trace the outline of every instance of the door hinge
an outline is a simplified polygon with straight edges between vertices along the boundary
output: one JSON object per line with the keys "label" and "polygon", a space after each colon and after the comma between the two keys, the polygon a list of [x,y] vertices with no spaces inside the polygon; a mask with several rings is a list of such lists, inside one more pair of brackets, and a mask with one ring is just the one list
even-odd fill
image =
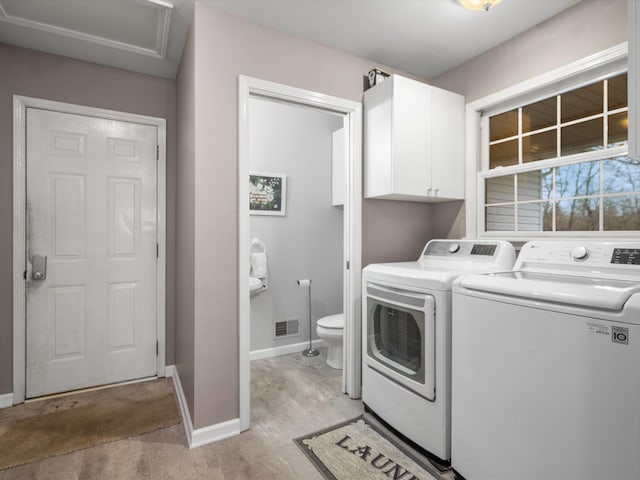
{"label": "door hinge", "polygon": [[159,245],[160,244],[156,243],[156,258],[159,258]]}
{"label": "door hinge", "polygon": [[159,344],[157,340],[156,342],[156,356],[158,356],[159,352]]}
{"label": "door hinge", "polygon": [[159,158],[159,145],[157,145],[156,148],[156,159],[158,162]]}
{"label": "door hinge", "polygon": [[350,261],[347,260],[346,263],[346,269],[349,270],[350,270]]}
{"label": "door hinge", "polygon": [[25,270],[23,274],[23,277],[25,281],[27,278],[27,271]]}

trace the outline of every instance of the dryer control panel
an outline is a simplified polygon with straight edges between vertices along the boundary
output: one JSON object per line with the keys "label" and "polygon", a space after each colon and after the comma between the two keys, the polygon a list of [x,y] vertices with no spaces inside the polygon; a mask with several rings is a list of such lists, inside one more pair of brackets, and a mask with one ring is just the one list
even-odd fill
{"label": "dryer control panel", "polygon": [[507,257],[511,258],[511,265],[515,259],[514,247],[508,242],[504,241],[480,240],[431,240],[425,246],[418,261],[436,260],[472,263],[491,263],[500,262],[505,264],[509,262],[502,262]]}
{"label": "dryer control panel", "polygon": [[462,240],[431,240],[424,248],[421,256],[456,257],[468,257],[473,255],[494,256],[498,248],[498,244],[490,242],[478,242]]}

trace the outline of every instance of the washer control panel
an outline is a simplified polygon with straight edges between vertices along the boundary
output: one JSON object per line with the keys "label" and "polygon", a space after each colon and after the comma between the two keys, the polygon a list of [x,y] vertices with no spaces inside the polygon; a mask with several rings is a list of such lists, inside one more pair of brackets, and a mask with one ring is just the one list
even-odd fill
{"label": "washer control panel", "polygon": [[636,265],[640,265],[640,248],[614,248],[611,260],[611,264]]}
{"label": "washer control panel", "polygon": [[515,271],[525,266],[529,267],[537,265],[543,268],[547,265],[567,265],[583,266],[591,268],[610,266],[616,265],[640,267],[640,242],[633,242],[623,241],[619,242],[575,241],[532,241],[525,244],[522,248],[514,266]]}

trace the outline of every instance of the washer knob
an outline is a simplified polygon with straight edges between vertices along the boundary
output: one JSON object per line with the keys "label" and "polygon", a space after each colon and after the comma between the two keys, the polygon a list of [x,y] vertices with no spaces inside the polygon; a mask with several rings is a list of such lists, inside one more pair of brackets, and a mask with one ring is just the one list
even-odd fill
{"label": "washer knob", "polygon": [[454,253],[458,252],[460,248],[460,245],[456,243],[454,243],[449,246],[448,251],[453,254]]}
{"label": "washer knob", "polygon": [[583,260],[587,258],[588,258],[589,253],[586,247],[580,246],[572,249],[570,255],[572,259],[577,260]]}

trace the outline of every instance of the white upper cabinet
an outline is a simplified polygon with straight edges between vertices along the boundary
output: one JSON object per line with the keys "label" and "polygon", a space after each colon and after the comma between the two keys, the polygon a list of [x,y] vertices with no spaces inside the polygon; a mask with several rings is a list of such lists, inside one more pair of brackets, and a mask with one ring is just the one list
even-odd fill
{"label": "white upper cabinet", "polygon": [[428,202],[464,199],[464,100],[463,96],[396,75],[392,76],[366,91],[364,97],[365,197]]}
{"label": "white upper cabinet", "polygon": [[629,60],[628,83],[629,129],[628,133],[629,151],[629,156],[640,160],[640,30],[640,5],[634,0],[628,0],[628,36]]}

